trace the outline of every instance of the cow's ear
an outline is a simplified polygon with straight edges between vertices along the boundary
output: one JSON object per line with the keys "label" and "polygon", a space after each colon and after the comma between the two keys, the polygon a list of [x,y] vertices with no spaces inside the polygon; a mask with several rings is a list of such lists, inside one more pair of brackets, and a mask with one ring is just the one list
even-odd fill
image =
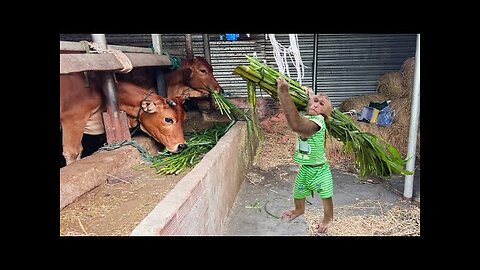
{"label": "cow's ear", "polygon": [[155,103],[149,100],[143,100],[141,103],[142,110],[148,113],[153,113],[157,111],[157,108]]}
{"label": "cow's ear", "polygon": [[190,68],[182,68],[182,72],[183,82],[187,85],[189,85],[190,80],[192,72],[192,69]]}

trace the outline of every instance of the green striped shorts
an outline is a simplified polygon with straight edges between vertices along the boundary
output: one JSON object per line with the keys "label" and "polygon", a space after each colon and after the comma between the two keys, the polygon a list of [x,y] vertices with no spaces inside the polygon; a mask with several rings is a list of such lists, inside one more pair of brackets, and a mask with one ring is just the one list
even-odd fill
{"label": "green striped shorts", "polygon": [[314,196],[313,195],[313,191],[317,192],[322,199],[329,198],[333,196],[333,183],[331,171],[328,162],[324,164],[319,166],[301,165],[298,173],[296,177],[294,188],[293,195],[295,199],[304,199],[310,195]]}

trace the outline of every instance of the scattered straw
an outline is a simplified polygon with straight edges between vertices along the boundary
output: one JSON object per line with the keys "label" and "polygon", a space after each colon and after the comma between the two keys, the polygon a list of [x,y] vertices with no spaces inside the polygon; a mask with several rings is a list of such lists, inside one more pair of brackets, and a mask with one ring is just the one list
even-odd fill
{"label": "scattered straw", "polygon": [[290,165],[294,164],[292,159],[295,145],[295,133],[288,128],[287,122],[282,113],[279,114],[266,119],[261,122],[261,126],[264,132],[264,141],[262,142],[257,160],[255,160],[254,165],[265,171],[280,165]]}
{"label": "scattered straw", "polygon": [[87,232],[81,221],[79,217],[77,217],[78,222],[83,232],[83,234],[81,233],[73,232],[69,232],[63,235],[68,236],[97,236],[97,234],[93,233],[87,233]]}
{"label": "scattered straw", "polygon": [[[363,200],[353,204],[334,207],[334,220],[327,233],[321,235],[336,236],[420,236],[420,210],[418,206],[407,202],[401,201],[394,204],[389,204],[376,200]],[[305,217],[309,226],[309,233],[312,235],[317,235],[314,231],[314,227],[323,217],[323,213],[318,210],[306,209]]]}
{"label": "scattered straw", "polygon": [[258,174],[254,172],[249,172],[246,177],[248,181],[254,185],[256,185],[262,182],[262,179],[263,181],[265,177]]}

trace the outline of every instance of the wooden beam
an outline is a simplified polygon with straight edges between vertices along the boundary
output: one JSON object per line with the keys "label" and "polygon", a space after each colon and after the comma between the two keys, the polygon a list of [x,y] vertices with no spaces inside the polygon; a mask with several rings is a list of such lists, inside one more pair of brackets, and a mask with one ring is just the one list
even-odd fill
{"label": "wooden beam", "polygon": [[[141,47],[127,46],[112,45],[108,45],[109,50],[110,49],[114,49],[119,50],[125,53],[153,53],[153,50],[150,48]],[[60,51],[84,52],[85,52],[85,48],[82,46],[80,42],[78,42],[60,41]]]}
{"label": "wooden beam", "polygon": [[[60,74],[66,74],[75,72],[90,71],[117,71],[123,69],[122,65],[112,53],[103,53],[101,54],[60,54]],[[157,66],[170,67],[171,63],[168,57],[164,55],[152,54],[127,53],[125,54],[130,60],[133,67],[152,66]]]}

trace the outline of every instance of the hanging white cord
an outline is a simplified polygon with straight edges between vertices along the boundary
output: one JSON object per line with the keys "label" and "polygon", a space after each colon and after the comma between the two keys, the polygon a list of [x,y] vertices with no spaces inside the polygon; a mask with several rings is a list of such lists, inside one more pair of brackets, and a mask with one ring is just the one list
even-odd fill
{"label": "hanging white cord", "polygon": [[294,60],[292,60],[297,71],[297,80],[300,84],[301,85],[302,84],[302,80],[304,77],[304,67],[300,53],[300,49],[298,43],[298,39],[297,34],[289,34],[290,42],[290,50],[294,57]]}
{"label": "hanging white cord", "polygon": [[277,42],[274,34],[267,34],[270,40],[273,48],[273,52],[276,63],[280,73],[285,75],[285,72],[289,78],[290,77],[289,68],[287,58],[287,54],[295,67],[297,72],[297,80],[301,85],[301,82],[304,77],[304,66],[300,54],[300,50],[299,48],[297,34],[289,34],[290,46],[287,48],[282,45],[278,42]]}
{"label": "hanging white cord", "polygon": [[284,47],[279,43],[277,42],[274,34],[268,34],[268,36],[271,42],[273,48],[273,52],[274,56],[278,69],[281,74],[285,75],[285,70],[288,74],[289,73],[288,68],[286,61],[283,61],[283,57],[282,57],[281,53],[286,51],[285,47]]}

